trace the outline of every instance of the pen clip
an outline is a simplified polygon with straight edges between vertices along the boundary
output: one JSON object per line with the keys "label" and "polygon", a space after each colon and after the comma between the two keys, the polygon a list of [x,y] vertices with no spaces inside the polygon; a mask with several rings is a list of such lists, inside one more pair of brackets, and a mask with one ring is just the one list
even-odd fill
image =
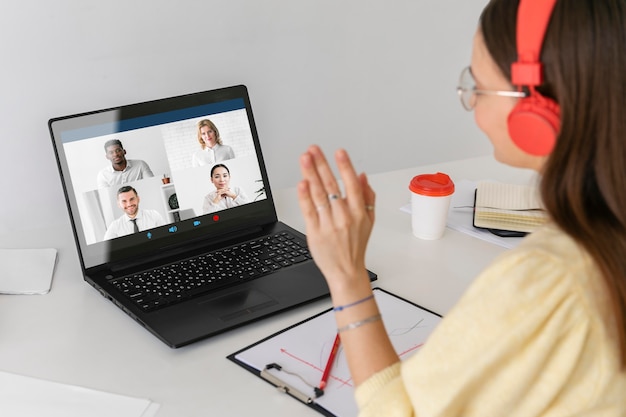
{"label": "pen clip", "polygon": [[281,366],[275,363],[268,364],[261,372],[260,376],[264,379],[276,386],[278,390],[288,394],[306,404],[311,404],[314,400],[309,396],[305,394],[301,391],[291,386],[276,376],[270,373],[269,370],[272,369],[282,370]]}

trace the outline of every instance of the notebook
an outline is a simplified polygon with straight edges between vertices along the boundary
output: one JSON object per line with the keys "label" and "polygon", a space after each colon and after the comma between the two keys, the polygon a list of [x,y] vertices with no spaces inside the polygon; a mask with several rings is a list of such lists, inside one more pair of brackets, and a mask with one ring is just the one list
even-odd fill
{"label": "notebook", "polygon": [[486,229],[497,235],[505,237],[520,237],[532,232],[539,227],[547,222],[548,216],[543,207],[536,187],[531,186],[483,181],[479,183],[475,191],[475,197],[473,223],[474,227]]}
{"label": "notebook", "polygon": [[169,346],[176,348],[326,296],[329,291],[324,279],[307,252],[305,235],[278,220],[246,86],[241,85],[50,119],[49,126],[85,281],[127,314]]}

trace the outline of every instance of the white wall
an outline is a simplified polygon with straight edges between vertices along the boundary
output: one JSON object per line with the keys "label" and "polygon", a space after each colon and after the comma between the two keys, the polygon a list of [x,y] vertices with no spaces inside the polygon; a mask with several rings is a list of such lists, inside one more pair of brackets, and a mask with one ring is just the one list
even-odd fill
{"label": "white wall", "polygon": [[[20,230],[39,227],[67,215],[46,123],[49,118],[242,83],[248,86],[273,188],[294,186],[299,176],[297,158],[310,143],[320,143],[327,152],[343,146],[350,151],[358,168],[371,173],[439,161],[464,158],[491,152],[488,142],[473,125],[472,116],[461,109],[455,91],[459,72],[469,62],[471,42],[479,13],[487,0],[177,0],[110,0],[104,1],[58,0],[33,2],[4,2],[0,16],[0,134],[4,173],[0,181],[5,198],[0,208],[0,228]],[[28,219],[28,224],[14,222],[13,218]]]}

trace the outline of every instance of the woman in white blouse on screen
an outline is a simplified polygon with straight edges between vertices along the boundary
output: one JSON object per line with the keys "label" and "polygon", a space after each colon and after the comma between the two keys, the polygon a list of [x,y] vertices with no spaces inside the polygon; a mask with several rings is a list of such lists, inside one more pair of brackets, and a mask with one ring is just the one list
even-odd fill
{"label": "woman in white blouse on screen", "polygon": [[218,130],[215,124],[210,119],[204,119],[198,122],[197,136],[201,149],[195,152],[192,156],[192,166],[195,167],[214,164],[226,160],[235,158],[234,150],[229,146],[223,144]]}
{"label": "woman in white blouse on screen", "polygon": [[203,206],[203,214],[211,213],[217,211],[241,205],[250,201],[241,188],[235,186],[233,187],[230,186],[230,171],[224,164],[216,164],[211,170],[211,181],[216,189],[205,196]]}

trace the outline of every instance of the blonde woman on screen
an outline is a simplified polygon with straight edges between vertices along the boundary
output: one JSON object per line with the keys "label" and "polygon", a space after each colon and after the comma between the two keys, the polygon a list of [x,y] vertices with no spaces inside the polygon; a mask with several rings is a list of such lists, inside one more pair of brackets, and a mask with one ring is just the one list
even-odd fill
{"label": "blonde woman on screen", "polygon": [[219,131],[213,122],[208,119],[202,119],[197,126],[197,139],[201,149],[195,152],[192,156],[192,167],[211,165],[226,160],[235,158],[234,150],[229,146],[222,143]]}

